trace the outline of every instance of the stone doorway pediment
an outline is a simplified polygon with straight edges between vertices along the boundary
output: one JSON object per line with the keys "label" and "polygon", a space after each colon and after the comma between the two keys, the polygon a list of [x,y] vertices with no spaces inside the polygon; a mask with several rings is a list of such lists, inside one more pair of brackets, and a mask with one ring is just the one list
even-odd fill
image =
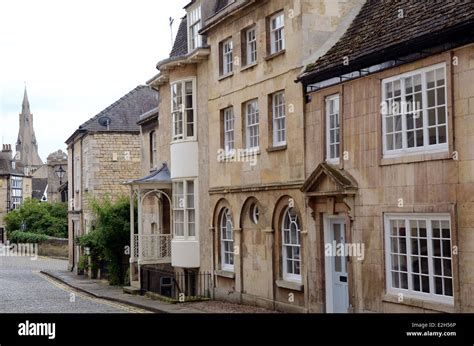
{"label": "stone doorway pediment", "polygon": [[346,171],[337,168],[325,162],[320,164],[307,179],[300,190],[308,196],[327,196],[354,195],[358,188],[355,179]]}

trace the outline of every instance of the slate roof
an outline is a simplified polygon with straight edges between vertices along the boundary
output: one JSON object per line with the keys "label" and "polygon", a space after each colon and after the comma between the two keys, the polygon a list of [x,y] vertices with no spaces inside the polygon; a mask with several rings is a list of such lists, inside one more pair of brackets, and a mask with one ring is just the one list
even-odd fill
{"label": "slate roof", "polygon": [[[473,34],[472,28],[474,17],[474,0],[436,1],[404,0],[391,1],[387,0],[367,0],[346,32],[336,44],[324,55],[313,64],[308,65],[305,72],[301,77],[324,75],[326,79],[338,76],[337,72],[349,72],[354,71],[358,68],[366,67],[392,59],[403,52],[414,53],[410,48],[415,46],[419,49],[425,49],[433,46],[433,41],[436,41],[437,45],[445,43],[441,35],[456,30],[469,30]],[[343,67],[343,57],[349,57],[349,66]],[[357,63],[364,60],[367,66],[361,66]],[[376,54],[381,55],[380,62],[375,58]],[[466,37],[470,35],[465,32],[461,36]],[[403,13],[403,18],[398,17]]]}
{"label": "slate roof", "polygon": [[41,200],[48,184],[48,179],[46,178],[33,178],[32,181],[32,198],[34,199]]}
{"label": "slate roof", "polygon": [[186,16],[182,18],[174,43],[172,50],[170,54],[170,58],[178,57],[187,55],[188,51],[188,43],[187,22],[187,18]]}
{"label": "slate roof", "polygon": [[159,102],[159,96],[158,92],[147,86],[138,86],[130,92],[89,120],[80,126],[78,130],[90,131],[92,132],[107,131],[107,127],[101,125],[98,121],[101,117],[107,116],[111,120],[108,131],[119,132],[138,132],[140,129],[137,123],[139,116],[157,107]]}
{"label": "slate roof", "polygon": [[21,168],[23,168],[17,162],[16,165],[16,169],[13,169],[11,160],[7,158],[0,157],[0,175],[19,175],[23,176],[24,174]]}

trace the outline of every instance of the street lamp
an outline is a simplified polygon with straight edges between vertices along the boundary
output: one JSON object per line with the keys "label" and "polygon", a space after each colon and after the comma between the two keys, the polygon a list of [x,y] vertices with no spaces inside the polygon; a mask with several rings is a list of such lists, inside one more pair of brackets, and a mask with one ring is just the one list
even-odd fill
{"label": "street lamp", "polygon": [[64,177],[66,172],[61,165],[58,170],[55,171],[55,172],[57,175],[60,181],[60,185],[62,185],[62,180]]}

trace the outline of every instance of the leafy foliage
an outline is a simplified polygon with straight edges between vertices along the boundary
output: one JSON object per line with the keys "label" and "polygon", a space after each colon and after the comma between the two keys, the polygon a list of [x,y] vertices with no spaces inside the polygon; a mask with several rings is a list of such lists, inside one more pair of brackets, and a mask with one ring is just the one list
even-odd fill
{"label": "leafy foliage", "polygon": [[109,274],[109,280],[110,284],[115,285],[123,284],[125,279],[126,270],[123,264],[126,263],[126,249],[130,247],[130,201],[128,197],[121,197],[116,202],[112,202],[107,196],[100,200],[96,199],[91,199],[91,204],[95,219],[95,228],[87,234],[77,239],[78,244],[89,249],[89,259],[96,267],[101,259],[106,261]]}
{"label": "leafy foliage", "polygon": [[8,239],[10,243],[20,243],[24,244],[29,243],[39,243],[48,239],[48,237],[42,234],[33,233],[31,232],[14,231],[8,233]]}
{"label": "leafy foliage", "polygon": [[27,199],[20,208],[9,213],[5,217],[6,226],[8,231],[17,231],[22,230],[22,225],[24,222],[26,229],[23,231],[36,234],[42,234],[54,237],[67,238],[68,232],[68,210],[67,203],[46,203],[33,199]]}

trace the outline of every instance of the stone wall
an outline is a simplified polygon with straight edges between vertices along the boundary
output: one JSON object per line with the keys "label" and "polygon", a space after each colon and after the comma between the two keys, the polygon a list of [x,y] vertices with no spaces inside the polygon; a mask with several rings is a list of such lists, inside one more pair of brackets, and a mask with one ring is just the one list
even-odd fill
{"label": "stone wall", "polygon": [[[325,89],[311,94],[311,102],[306,105],[306,175],[309,176],[324,159],[324,97],[338,92],[341,96],[342,142],[342,152],[347,153],[347,160],[341,160],[339,168],[345,170],[356,180],[358,185],[349,237],[352,242],[365,244],[365,257],[363,261],[352,261],[350,265],[350,297],[356,312],[422,312],[427,311],[474,312],[474,278],[472,269],[474,264],[474,173],[474,133],[472,125],[474,118],[474,89],[471,81],[474,76],[474,44],[453,51],[444,53]],[[397,298],[386,293],[386,285],[383,214],[388,213],[443,213],[451,215],[452,246],[459,248],[458,254],[453,254],[454,306],[415,299],[406,298],[400,303]],[[382,157],[382,124],[380,112],[381,94],[381,79],[435,64],[445,61],[447,78],[448,132],[449,151],[434,154],[414,155],[388,159]],[[326,199],[314,199],[311,203],[316,218],[312,221],[317,232],[322,232],[319,215],[326,211]],[[321,253],[317,252],[321,238],[314,237],[308,247],[315,250],[315,258],[324,263]],[[324,306],[324,296],[316,295],[313,300],[315,305]],[[316,281],[321,286],[324,279],[324,271],[320,271]],[[452,66],[452,56],[458,56],[459,64]],[[322,268],[314,263],[313,271]],[[455,152],[459,160],[452,160]],[[347,214],[347,210],[339,209],[341,213]]]}

